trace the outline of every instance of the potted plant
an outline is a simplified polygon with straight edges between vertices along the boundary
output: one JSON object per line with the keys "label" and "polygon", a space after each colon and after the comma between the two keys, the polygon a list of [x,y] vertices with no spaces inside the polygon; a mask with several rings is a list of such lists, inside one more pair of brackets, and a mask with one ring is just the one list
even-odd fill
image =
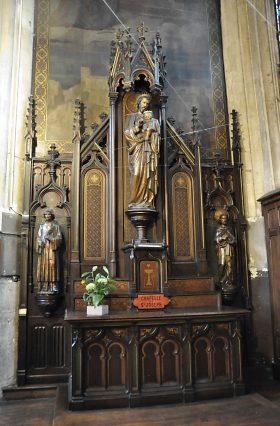
{"label": "potted plant", "polygon": [[109,292],[111,290],[115,289],[114,280],[110,277],[109,272],[106,266],[102,267],[106,275],[96,272],[99,266],[94,266],[90,272],[86,272],[82,274],[82,283],[85,287],[85,292],[83,295],[83,299],[87,304],[87,315],[101,315],[108,314],[108,305],[99,305],[103,299]]}

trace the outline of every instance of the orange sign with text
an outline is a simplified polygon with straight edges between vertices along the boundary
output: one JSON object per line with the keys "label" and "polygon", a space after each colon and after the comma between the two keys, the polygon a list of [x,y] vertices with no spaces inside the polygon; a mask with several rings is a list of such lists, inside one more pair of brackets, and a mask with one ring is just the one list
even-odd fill
{"label": "orange sign with text", "polygon": [[139,294],[138,297],[133,300],[133,304],[139,309],[164,309],[164,308],[170,301],[171,300],[162,294]]}

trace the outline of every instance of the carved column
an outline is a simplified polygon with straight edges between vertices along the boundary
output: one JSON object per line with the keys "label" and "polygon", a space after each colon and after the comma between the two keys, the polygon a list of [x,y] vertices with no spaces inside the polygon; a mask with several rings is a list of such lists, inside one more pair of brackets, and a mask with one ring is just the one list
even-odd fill
{"label": "carved column", "polygon": [[[82,335],[82,330],[73,326],[72,331],[72,369],[73,373],[71,376],[71,388],[72,398],[75,402],[76,405],[83,409],[84,405],[82,399],[82,350],[83,346]],[[70,401],[70,409],[72,409]]]}
{"label": "carved column", "polygon": [[162,152],[163,154],[164,174],[163,178],[164,190],[164,211],[162,216],[163,218],[165,230],[164,229],[165,240],[167,247],[167,251],[169,246],[169,220],[168,197],[168,158],[167,135],[166,112],[167,96],[163,94],[160,98],[161,104],[161,118],[162,134],[162,138],[161,143],[163,144],[163,148]]}
{"label": "carved column", "polygon": [[197,139],[196,127],[198,119],[197,116],[197,109],[194,105],[192,108],[192,120],[193,140],[193,144],[195,148],[195,175],[197,192],[198,193],[194,195],[198,198],[196,202],[197,207],[199,239],[198,244],[198,261],[199,259],[198,268],[198,274],[206,274],[207,272],[206,253],[204,227],[204,215],[203,196],[202,179],[201,162],[200,141],[198,137]]}
{"label": "carved column", "polygon": [[110,113],[109,136],[109,267],[111,276],[114,277],[116,276],[116,103],[118,96],[118,92],[110,92],[109,96],[110,100]]}
{"label": "carved column", "polygon": [[84,127],[82,122],[82,110],[83,106],[80,100],[76,98],[75,102],[74,117],[73,132],[73,136],[72,140],[73,144],[73,160],[72,183],[73,195],[72,201],[72,205],[76,207],[73,209],[72,220],[72,227],[71,232],[72,236],[71,249],[71,265],[72,277],[76,277],[80,275],[80,205],[80,143],[82,134]]}
{"label": "carved column", "polygon": [[197,144],[196,150],[196,154],[197,164],[198,165],[197,170],[198,176],[197,176],[199,192],[200,196],[199,195],[200,213],[201,233],[201,244],[200,248],[201,250],[201,254],[200,258],[205,261],[205,245],[204,224],[204,217],[203,202],[202,195],[203,197],[202,187],[201,166],[201,161],[200,144]]}
{"label": "carved column", "polygon": [[238,235],[237,242],[237,250],[240,256],[237,256],[238,262],[238,280],[240,281],[243,300],[246,308],[251,308],[251,299],[249,283],[248,261],[247,254],[248,250],[247,245],[247,222],[245,217],[244,202],[242,168],[241,156],[240,135],[238,118],[238,114],[236,110],[232,110],[232,141],[233,161],[234,183],[236,195],[236,201],[239,214],[239,219],[237,223],[237,231]]}
{"label": "carved column", "polygon": [[[30,262],[32,265],[32,256],[28,249],[31,240],[33,235],[30,235],[30,217],[29,213],[31,185],[32,159],[35,153],[36,139],[36,120],[35,101],[33,96],[29,96],[28,102],[25,140],[26,144],[25,151],[24,189],[25,187],[24,195],[21,234],[21,281],[20,292],[19,313],[19,336],[21,336],[22,342],[26,342],[27,330],[27,293],[28,285],[31,285],[32,279],[30,276]],[[18,364],[17,379],[18,385],[25,385],[26,350],[22,350],[23,344],[18,357]]]}

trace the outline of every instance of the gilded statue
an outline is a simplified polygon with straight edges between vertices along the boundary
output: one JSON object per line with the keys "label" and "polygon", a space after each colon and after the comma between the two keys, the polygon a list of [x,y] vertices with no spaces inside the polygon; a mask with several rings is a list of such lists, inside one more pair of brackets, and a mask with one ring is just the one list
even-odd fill
{"label": "gilded statue", "polygon": [[220,214],[219,219],[220,225],[217,229],[215,237],[216,247],[217,256],[218,260],[219,284],[222,289],[228,289],[234,286],[234,253],[236,240],[233,234],[231,229],[228,225],[228,216],[229,218],[227,211]]}
{"label": "gilded statue", "polygon": [[45,222],[39,226],[36,247],[38,255],[37,270],[37,274],[38,292],[55,293],[59,292],[59,249],[62,240],[62,236],[59,225],[55,219],[55,215],[53,209],[46,209],[44,213]]}
{"label": "gilded statue", "polygon": [[128,209],[139,208],[154,208],[155,199],[158,189],[158,162],[160,146],[160,128],[158,120],[153,117],[153,112],[149,110],[150,96],[145,94],[138,97],[137,102],[137,112],[133,114],[128,115],[125,127],[125,136],[128,146],[129,166],[131,177],[131,196]]}

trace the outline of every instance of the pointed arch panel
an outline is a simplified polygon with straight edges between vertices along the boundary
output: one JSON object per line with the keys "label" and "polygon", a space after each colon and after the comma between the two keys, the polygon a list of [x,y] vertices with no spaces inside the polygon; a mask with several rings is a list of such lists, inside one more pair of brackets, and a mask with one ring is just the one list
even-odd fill
{"label": "pointed arch panel", "polygon": [[84,237],[83,242],[83,247],[84,259],[95,262],[106,262],[106,174],[100,169],[92,168],[87,170],[84,177],[83,218],[84,216],[83,227],[84,227],[83,232]]}
{"label": "pointed arch panel", "polygon": [[172,209],[172,221],[173,255],[175,260],[193,260],[195,255],[194,234],[193,200],[193,183],[191,175],[185,171],[176,171],[173,175],[171,185]]}

